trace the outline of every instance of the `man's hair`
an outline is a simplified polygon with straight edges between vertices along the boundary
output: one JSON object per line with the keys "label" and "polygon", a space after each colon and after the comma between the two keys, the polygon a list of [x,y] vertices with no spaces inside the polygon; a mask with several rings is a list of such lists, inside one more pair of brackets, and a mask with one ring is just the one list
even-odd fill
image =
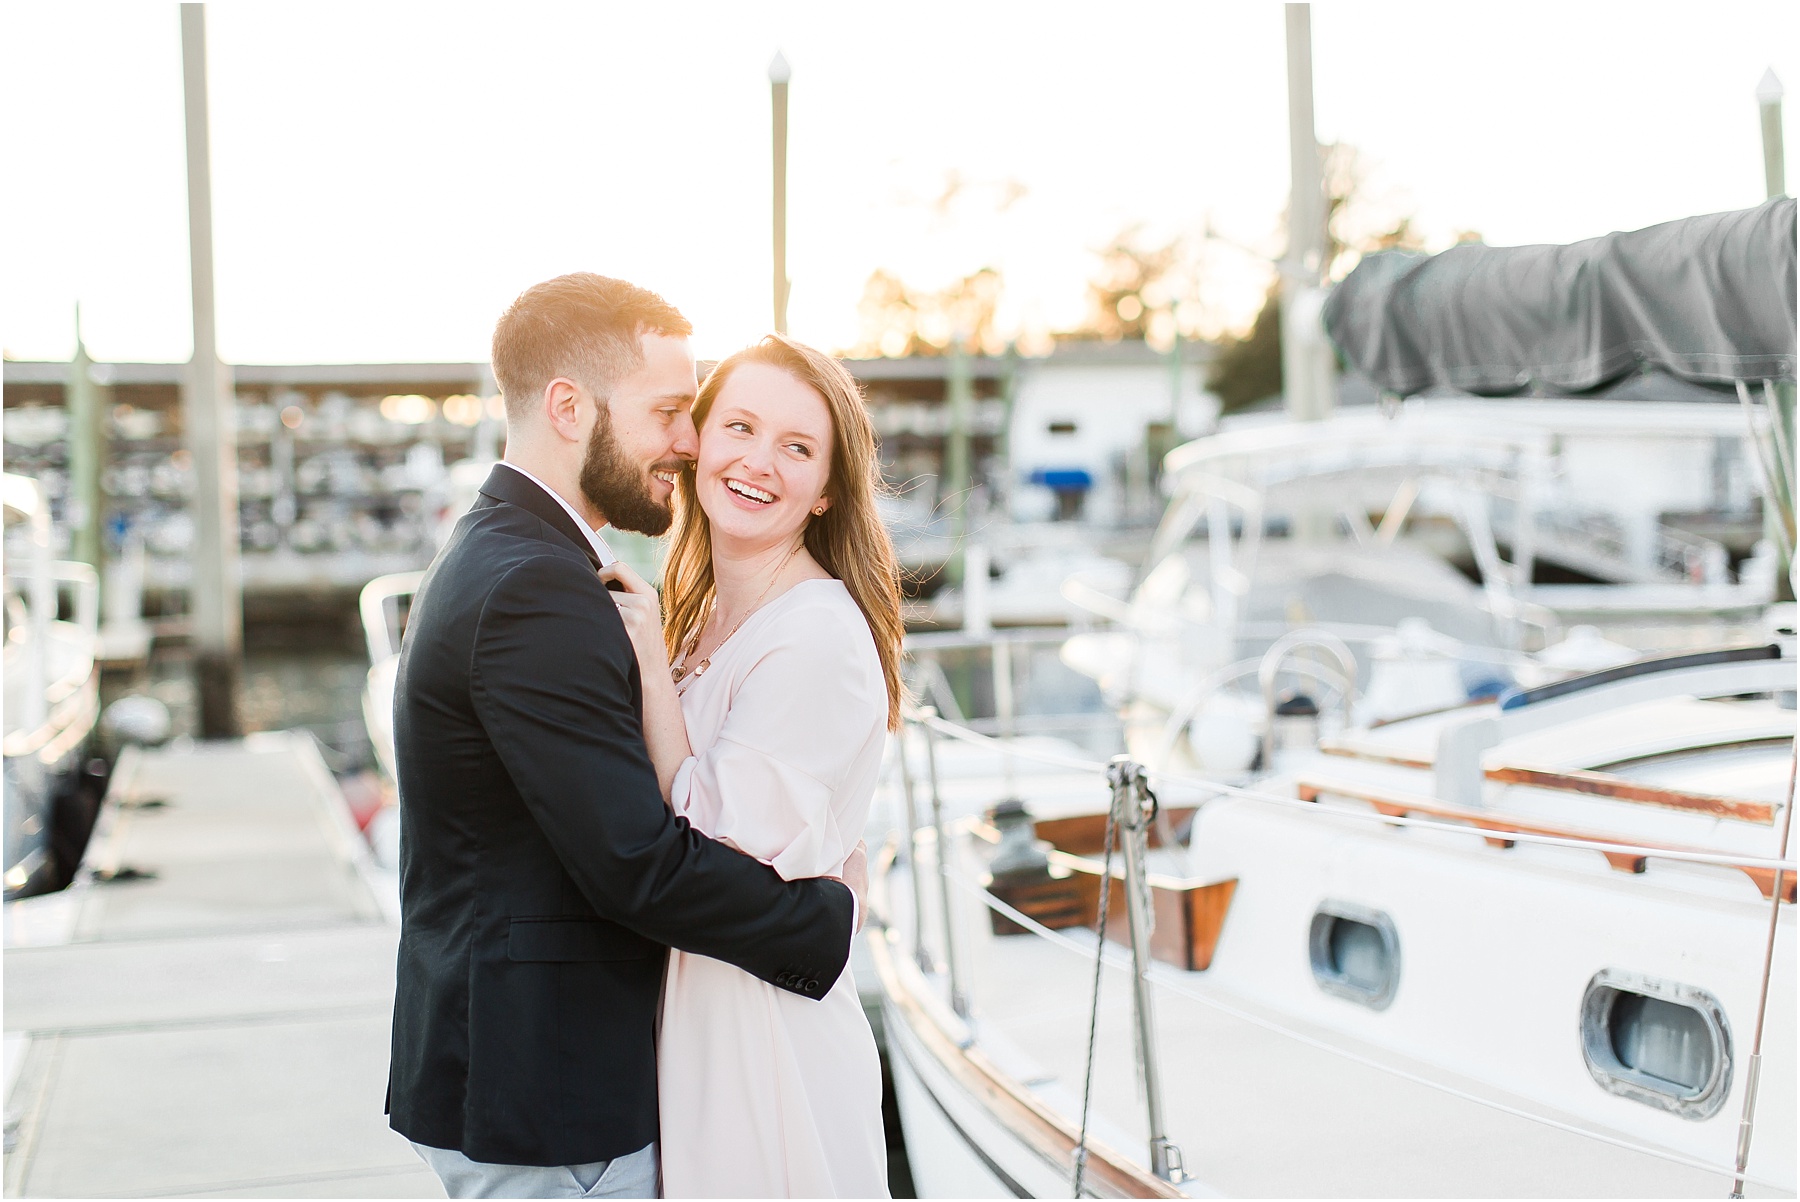
{"label": "man's hair", "polygon": [[676,308],[654,293],[621,280],[578,271],[540,283],[520,294],[495,325],[491,351],[492,369],[511,417],[521,417],[540,399],[547,384],[558,376],[574,379],[604,402],[619,379],[642,366],[641,334],[688,336],[693,327]]}

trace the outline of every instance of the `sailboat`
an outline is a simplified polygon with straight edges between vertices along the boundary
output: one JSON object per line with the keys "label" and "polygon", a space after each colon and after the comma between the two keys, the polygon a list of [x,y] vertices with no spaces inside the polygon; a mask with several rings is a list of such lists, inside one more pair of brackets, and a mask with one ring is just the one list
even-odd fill
{"label": "sailboat", "polygon": [[[951,720],[956,691],[929,664],[951,648],[919,645],[921,700],[893,748],[889,834],[875,863],[877,930],[869,942],[913,1176],[923,1196],[1193,1196],[1216,1194],[1680,1194],[1795,1189],[1793,764],[1795,673],[1793,605],[1770,603],[1770,579],[1664,582],[1714,590],[1732,637],[1696,594],[1675,607],[1703,634],[1655,653],[1606,641],[1598,664],[1504,630],[1534,598],[1529,577],[1500,568],[1479,612],[1501,626],[1455,632],[1396,623],[1356,644],[1329,623],[1247,612],[1252,574],[1227,552],[1270,532],[1221,486],[1210,579],[1184,628],[1152,619],[1064,659],[1114,671],[1122,756],[1005,738],[1020,716]],[[1716,388],[1739,422],[1780,556],[1792,561],[1792,428],[1778,397],[1794,378],[1794,202],[1569,247],[1462,250],[1422,261],[1366,260],[1325,306],[1328,327],[1352,364],[1402,399],[1459,377],[1465,350],[1489,367],[1505,353],[1478,336],[1483,323],[1513,332],[1504,394],[1531,391],[1544,363],[1570,361],[1560,336],[1590,340],[1597,378],[1565,377],[1561,388],[1591,387],[1647,367]],[[1565,291],[1535,289],[1547,260],[1578,280],[1631,281],[1629,295],[1604,286],[1574,307],[1594,322],[1569,331]],[[1210,633],[1244,657],[1207,674],[1183,671],[1171,650]],[[1243,679],[1235,729],[1207,704]],[[1423,326],[1395,280],[1437,300]],[[1280,625],[1246,651],[1245,619]],[[1164,594],[1173,615],[1189,595],[1185,581]],[[1401,441],[1417,431],[1398,416],[1382,418]],[[1205,463],[1207,447],[1171,455]],[[1622,336],[1632,355],[1603,353]]]}

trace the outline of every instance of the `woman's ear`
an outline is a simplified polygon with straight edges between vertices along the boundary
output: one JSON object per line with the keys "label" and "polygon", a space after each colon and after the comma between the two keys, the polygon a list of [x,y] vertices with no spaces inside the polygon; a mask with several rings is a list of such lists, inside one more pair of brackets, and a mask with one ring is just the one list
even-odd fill
{"label": "woman's ear", "polygon": [[812,508],[812,512],[814,516],[822,516],[830,506],[830,500],[826,497],[820,497]]}

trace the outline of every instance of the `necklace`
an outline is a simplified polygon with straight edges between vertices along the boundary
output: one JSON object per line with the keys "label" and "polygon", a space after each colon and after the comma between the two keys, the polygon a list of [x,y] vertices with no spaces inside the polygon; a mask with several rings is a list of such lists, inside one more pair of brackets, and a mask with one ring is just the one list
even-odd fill
{"label": "necklace", "polygon": [[[681,662],[671,668],[672,680],[679,685],[685,681],[690,684],[704,674],[710,666],[712,655],[703,659],[689,672],[686,667],[686,662],[697,650],[707,623],[703,621],[683,653]],[[773,574],[769,583],[752,605],[713,649],[713,655],[739,631],[746,621],[760,608],[787,565],[798,553],[805,543],[799,542]],[[716,590],[708,615],[708,622],[715,615],[717,606]]]}

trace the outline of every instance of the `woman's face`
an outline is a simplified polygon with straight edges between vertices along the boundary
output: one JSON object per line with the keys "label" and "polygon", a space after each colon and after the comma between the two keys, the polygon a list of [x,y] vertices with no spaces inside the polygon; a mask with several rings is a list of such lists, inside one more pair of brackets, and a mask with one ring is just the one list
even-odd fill
{"label": "woman's face", "polygon": [[720,389],[700,433],[696,475],[696,495],[711,524],[714,539],[745,545],[747,549],[786,544],[807,525],[816,507],[830,505],[825,496],[831,469],[832,425],[827,403],[819,393],[778,366],[753,362],[735,367]]}

